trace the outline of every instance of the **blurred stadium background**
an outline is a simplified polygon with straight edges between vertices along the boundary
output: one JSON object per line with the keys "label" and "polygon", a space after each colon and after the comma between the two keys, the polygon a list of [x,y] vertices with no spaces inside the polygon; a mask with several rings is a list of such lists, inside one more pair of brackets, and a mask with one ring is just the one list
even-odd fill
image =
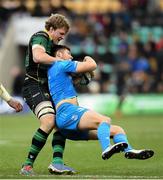
{"label": "blurred stadium background", "polygon": [[24,68],[24,59],[30,35],[38,30],[44,29],[44,22],[51,13],[60,13],[65,15],[71,20],[72,28],[64,43],[70,46],[75,59],[80,59],[86,54],[92,55],[97,62],[99,67],[95,74],[95,79],[86,87],[79,88],[79,93],[92,93],[88,100],[89,104],[95,104],[93,100],[100,94],[109,95],[104,99],[110,106],[109,114],[115,112],[118,107],[124,114],[142,113],[163,113],[163,23],[163,0],[101,0],[99,4],[99,0],[19,0],[0,0],[0,80],[12,94],[16,96],[21,96],[21,87],[23,82]]}
{"label": "blurred stadium background", "polygon": [[[70,32],[63,43],[69,45],[71,49],[75,59],[81,59],[85,54],[89,54],[97,61],[98,65],[94,80],[86,87],[81,87],[77,90],[81,93],[79,94],[80,104],[96,110],[102,113],[110,115],[116,119],[126,119],[127,123],[123,122],[125,127],[134,131],[134,127],[139,129],[140,118],[143,114],[142,125],[145,128],[150,130],[145,132],[149,134],[152,142],[144,141],[142,143],[146,143],[154,148],[159,147],[152,144],[153,140],[156,143],[161,141],[158,134],[163,132],[162,119],[163,111],[163,0],[99,0],[69,0],[0,0],[0,80],[13,96],[19,99],[24,105],[24,112],[19,116],[10,116],[5,114],[12,114],[13,112],[4,101],[0,101],[0,118],[0,147],[3,141],[10,139],[10,134],[16,128],[13,122],[16,121],[18,126],[29,134],[27,137],[21,153],[25,156],[25,149],[30,142],[30,133],[34,132],[38,125],[34,124],[30,125],[34,121],[28,109],[21,96],[21,90],[24,74],[24,60],[27,47],[30,36],[36,31],[44,29],[44,22],[51,13],[60,13],[71,19],[71,28]],[[23,119],[32,119],[25,127],[21,124]],[[136,138],[129,129],[131,137],[139,144],[140,137]],[[152,127],[156,127],[155,131],[156,135],[152,138],[153,132]],[[17,133],[14,140],[15,140],[21,136],[21,132]],[[159,124],[154,126],[152,120]],[[28,133],[29,127],[34,127]],[[143,137],[148,135],[143,134],[139,132]],[[146,174],[150,175],[150,169]],[[128,119],[132,119],[131,124]],[[163,176],[160,171],[158,174]],[[108,174],[104,171],[103,175]],[[127,126],[128,122],[131,126]],[[158,126],[160,128],[157,133]],[[15,141],[20,143],[19,140]],[[142,166],[138,163],[141,168]]]}

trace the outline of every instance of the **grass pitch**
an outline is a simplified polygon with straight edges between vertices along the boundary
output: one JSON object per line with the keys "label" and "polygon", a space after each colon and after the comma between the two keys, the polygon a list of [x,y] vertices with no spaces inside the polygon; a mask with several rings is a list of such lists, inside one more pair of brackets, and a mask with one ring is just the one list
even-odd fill
{"label": "grass pitch", "polygon": [[51,142],[52,136],[49,137],[46,145],[39,155],[35,163],[34,170],[36,175],[31,177],[26,177],[19,175],[19,171],[28,151],[32,136],[39,125],[39,123],[33,115],[23,115],[20,114],[16,115],[1,115],[0,118],[0,179],[22,179],[26,178],[41,179],[108,179],[163,179],[163,117],[159,116],[133,116],[123,117],[117,121],[113,119],[112,124],[117,124],[122,126],[125,130],[127,132],[129,141],[135,149],[150,148],[155,151],[155,155],[151,159],[145,160],[131,160],[125,159],[123,153],[117,154],[106,161],[102,160],[101,155],[101,149],[99,143],[95,141],[84,142],[80,141],[67,141],[64,156],[65,163],[78,171],[78,174],[73,176],[67,175],[58,176],[56,175],[50,175],[47,169],[52,157],[52,153]]}

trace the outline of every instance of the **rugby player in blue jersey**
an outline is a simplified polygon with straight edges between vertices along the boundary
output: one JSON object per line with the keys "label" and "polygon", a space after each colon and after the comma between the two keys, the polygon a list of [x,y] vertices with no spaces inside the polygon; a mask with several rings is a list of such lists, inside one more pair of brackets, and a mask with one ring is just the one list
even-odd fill
{"label": "rugby player in blue jersey", "polygon": [[[73,57],[72,57],[70,49],[68,47],[61,45],[57,45],[55,48],[54,56],[59,59],[48,69],[48,83],[51,96],[54,104],[56,108],[56,126],[65,137],[72,140],[83,140],[98,139],[102,148],[102,158],[105,160],[109,158],[114,154],[123,151],[125,152],[125,157],[129,159],[147,159],[153,156],[154,152],[151,150],[136,150],[132,148],[128,141],[124,130],[119,126],[111,125],[111,119],[94,111],[78,106],[77,94],[72,80],[71,73],[83,73],[93,71],[96,69],[97,65],[95,61],[89,56],[85,56],[84,60],[82,62],[76,61],[72,61]],[[114,146],[110,142],[110,137],[113,137]]]}

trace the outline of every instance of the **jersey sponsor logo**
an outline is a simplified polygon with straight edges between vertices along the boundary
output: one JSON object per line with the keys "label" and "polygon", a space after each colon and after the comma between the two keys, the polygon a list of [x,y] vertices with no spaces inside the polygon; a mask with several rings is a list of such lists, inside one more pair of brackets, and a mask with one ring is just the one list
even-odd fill
{"label": "jersey sponsor logo", "polygon": [[82,112],[84,109],[85,108],[79,107],[78,110],[78,112]]}
{"label": "jersey sponsor logo", "polygon": [[71,118],[71,120],[76,121],[78,119],[78,115],[73,115]]}

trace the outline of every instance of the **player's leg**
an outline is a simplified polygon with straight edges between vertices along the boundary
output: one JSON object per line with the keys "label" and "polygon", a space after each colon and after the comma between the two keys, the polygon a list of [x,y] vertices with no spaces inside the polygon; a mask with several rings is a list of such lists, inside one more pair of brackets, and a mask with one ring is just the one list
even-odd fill
{"label": "player's leg", "polygon": [[[124,149],[125,155],[126,158],[131,159],[137,159],[144,160],[149,158],[153,156],[154,154],[153,150],[147,149],[136,150],[134,149],[133,148],[130,144],[127,138],[127,136],[124,130],[120,126],[112,125],[111,124],[110,133],[111,137],[113,137],[113,142],[116,144],[124,142],[124,143],[128,144],[128,147]],[[88,136],[90,140],[96,140],[97,138],[97,131],[95,130],[91,130],[90,132],[89,130],[89,134]]]}
{"label": "player's leg", "polygon": [[[52,130],[54,126],[54,113],[55,115],[54,109],[50,100],[50,96],[48,94],[48,90],[41,86],[38,82],[34,81],[32,83],[27,81],[26,80],[25,83],[23,90],[23,95],[26,101],[30,108],[34,113],[36,115],[40,122],[40,127],[35,133],[32,139],[32,142],[26,159],[20,172],[20,173],[25,175],[29,175],[33,173],[33,165],[35,161],[37,156],[45,144],[49,134]],[[58,154],[55,155],[58,156]]]}
{"label": "player's leg", "polygon": [[153,156],[154,154],[153,150],[147,149],[136,150],[134,149],[133,148],[130,144],[127,138],[127,136],[124,130],[119,126],[112,125],[111,130],[113,137],[113,139],[114,143],[125,142],[128,144],[128,147],[124,149],[125,155],[126,158],[131,159],[137,159],[144,160],[149,158]]}
{"label": "player's leg", "polygon": [[[36,116],[39,118],[40,126],[34,134],[32,138],[32,142],[30,147],[29,150],[28,155],[26,159],[20,172],[21,174],[28,175],[33,173],[33,171],[32,169],[35,161],[40,151],[41,151],[45,144],[47,140],[48,136],[54,127],[54,112],[53,107],[49,108],[50,107],[51,103],[50,101],[45,101],[47,102],[41,103],[39,104],[36,109],[39,110],[40,110],[40,114],[42,116]],[[45,110],[41,110],[42,108]],[[46,108],[47,106],[48,108]],[[46,110],[46,114],[45,112]],[[43,104],[45,105],[42,105]]]}
{"label": "player's leg", "polygon": [[112,125],[111,128],[111,134],[113,137],[113,142],[115,143],[124,142],[128,144],[128,147],[123,150],[126,151],[133,149],[132,148],[128,141],[125,131],[121,127],[116,125]]}
{"label": "player's leg", "polygon": [[61,105],[60,105],[58,109],[57,110],[56,121],[57,127],[60,129],[73,130],[97,130],[97,136],[100,143],[103,151],[102,156],[103,159],[107,159],[113,155],[116,151],[116,149],[121,150],[125,144],[121,143],[116,146],[115,144],[115,147],[113,151],[112,152],[112,148],[110,148],[110,118],[102,115],[93,111],[91,111],[85,108],[81,107],[69,103],[65,103]]}
{"label": "player's leg", "polygon": [[115,145],[111,146],[110,143],[110,135],[111,127],[110,123],[111,119],[109,117],[105,116],[102,115],[93,111],[86,111],[82,116],[78,125],[78,128],[82,130],[83,129],[96,130],[97,128],[97,136],[102,148],[102,157],[104,160],[109,158],[114,154],[124,150],[127,146],[127,143],[123,142],[117,143]]}
{"label": "player's leg", "polygon": [[60,132],[61,131],[56,131],[53,135],[52,145],[53,151],[53,158],[51,163],[48,168],[49,172],[52,174],[75,174],[76,172],[73,168],[66,166],[63,162],[63,156],[65,145],[66,139],[67,137],[62,135]]}
{"label": "player's leg", "polygon": [[[98,140],[97,131],[98,130],[62,130],[60,131],[63,136],[68,139],[73,140]],[[124,149],[127,145],[123,142],[120,142],[112,146],[110,144],[110,154],[111,152],[113,156],[114,153],[118,153],[124,150]],[[111,135],[111,137],[112,139],[113,135]],[[111,134],[112,134],[112,130],[111,129]]]}

